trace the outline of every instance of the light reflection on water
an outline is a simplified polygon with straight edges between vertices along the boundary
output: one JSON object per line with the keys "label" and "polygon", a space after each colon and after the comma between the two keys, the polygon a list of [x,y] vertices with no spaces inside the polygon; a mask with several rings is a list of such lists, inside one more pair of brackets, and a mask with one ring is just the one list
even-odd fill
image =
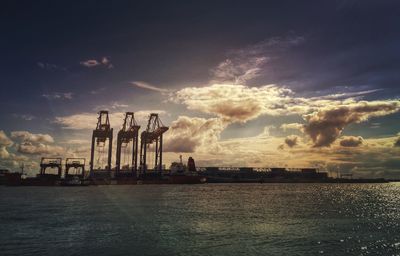
{"label": "light reflection on water", "polygon": [[0,187],[0,255],[322,255],[400,255],[400,185],[396,183],[386,184],[226,184],[178,185],[106,186],[73,188],[69,187]]}

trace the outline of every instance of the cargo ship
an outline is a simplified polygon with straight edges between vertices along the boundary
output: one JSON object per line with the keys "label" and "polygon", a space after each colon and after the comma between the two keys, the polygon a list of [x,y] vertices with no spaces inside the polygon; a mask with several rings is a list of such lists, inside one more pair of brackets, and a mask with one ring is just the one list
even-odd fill
{"label": "cargo ship", "polygon": [[327,172],[321,172],[316,168],[283,168],[279,167],[269,168],[234,167],[200,167],[199,173],[207,178],[207,183],[385,183],[389,181],[382,179],[365,179],[359,178],[355,179],[351,178],[337,178],[329,177]]}
{"label": "cargo ship", "polygon": [[199,174],[196,170],[194,159],[191,157],[188,158],[188,162],[187,166],[184,165],[182,161],[182,156],[180,156],[180,162],[174,162],[171,164],[169,178],[169,182],[172,184],[190,184],[205,183],[208,179],[204,176]]}
{"label": "cargo ship", "polygon": [[120,185],[125,184],[181,184],[198,184],[205,183],[208,179],[204,176],[199,174],[196,170],[194,159],[191,157],[188,158],[188,164],[184,165],[182,161],[182,156],[180,156],[180,161],[172,163],[169,170],[165,170],[161,172],[148,172],[144,174],[139,174],[136,178],[136,175],[129,177],[129,175],[121,175],[121,174],[114,179],[110,180],[110,184],[116,184]]}
{"label": "cargo ship", "polygon": [[35,177],[28,177],[21,173],[15,172],[13,173],[8,173],[4,176],[6,177],[5,185],[12,186],[56,186],[61,185],[61,180],[55,175],[41,175],[39,174]]}
{"label": "cargo ship", "polygon": [[[76,186],[99,185],[131,185],[154,184],[199,184],[207,182],[210,183],[383,183],[388,181],[384,179],[358,179],[338,177],[338,178],[329,177],[327,172],[322,172],[315,168],[277,168],[227,167],[200,167],[196,168],[193,157],[189,157],[186,166],[182,160],[182,156],[180,156],[180,161],[172,163],[168,170],[155,171],[150,169],[146,172],[124,169],[119,172],[103,170],[96,170],[93,174],[85,173],[83,167],[80,172],[67,172],[61,177],[61,168],[58,173],[45,173],[44,169],[35,177],[28,177],[21,173],[12,173],[8,171],[3,171],[0,176],[3,184],[13,186]],[[54,162],[49,163],[60,169],[61,165]],[[77,163],[71,162],[77,166]]]}

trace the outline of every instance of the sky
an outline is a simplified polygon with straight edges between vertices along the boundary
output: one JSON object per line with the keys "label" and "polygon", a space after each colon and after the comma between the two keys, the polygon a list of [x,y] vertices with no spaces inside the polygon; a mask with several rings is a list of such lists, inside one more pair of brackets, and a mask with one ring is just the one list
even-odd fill
{"label": "sky", "polygon": [[398,29],[400,3],[396,1],[355,1],[147,1],[2,1],[0,11],[0,52],[2,57],[0,83],[0,167],[17,170],[22,162],[30,174],[36,173],[41,156],[89,157],[91,133],[96,125],[97,111],[108,110],[115,137],[122,124],[124,112],[133,111],[143,131],[149,113],[158,112],[162,122],[170,128],[164,137],[164,162],[167,166],[181,156],[194,158],[198,166],[303,167],[316,167],[323,171],[349,173],[357,177],[400,177],[400,85],[400,33]]}

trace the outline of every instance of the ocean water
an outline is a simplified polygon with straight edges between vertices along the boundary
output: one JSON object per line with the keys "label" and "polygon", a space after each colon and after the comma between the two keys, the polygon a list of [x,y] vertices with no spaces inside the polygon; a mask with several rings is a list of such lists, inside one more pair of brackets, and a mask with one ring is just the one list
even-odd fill
{"label": "ocean water", "polygon": [[215,184],[193,185],[153,185],[77,187],[0,187],[0,255],[178,255],[400,255],[400,183],[384,184]]}

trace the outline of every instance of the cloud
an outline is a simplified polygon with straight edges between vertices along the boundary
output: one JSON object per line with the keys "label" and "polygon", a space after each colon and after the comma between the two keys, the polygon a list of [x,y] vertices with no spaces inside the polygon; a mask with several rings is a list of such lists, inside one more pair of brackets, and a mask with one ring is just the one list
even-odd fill
{"label": "cloud", "polygon": [[106,65],[110,64],[110,62],[108,58],[107,57],[103,57],[101,60],[101,64]]}
{"label": "cloud", "polygon": [[343,98],[358,97],[363,96],[367,94],[370,94],[376,92],[384,90],[382,89],[371,89],[373,90],[369,90],[354,92],[349,92],[332,94],[318,97],[314,97],[310,99],[312,100],[315,99],[319,100],[324,99],[338,99]]}
{"label": "cloud", "polygon": [[99,105],[94,108],[94,110],[99,111],[105,109],[111,109],[118,112],[121,112],[126,109],[129,108],[129,105],[125,104],[115,101],[104,105]]}
{"label": "cloud", "polygon": [[0,146],[7,147],[12,145],[13,143],[13,141],[9,138],[8,137],[3,130],[0,130]]}
{"label": "cloud", "polygon": [[195,117],[179,116],[178,119],[172,122],[169,130],[165,135],[165,143],[164,150],[167,152],[193,152],[202,148],[210,152],[218,150],[218,142],[222,131],[226,128],[226,124],[220,119],[216,118],[212,118],[208,119]]}
{"label": "cloud", "polygon": [[105,57],[102,57],[102,58],[98,60],[96,59],[91,59],[85,60],[80,62],[81,65],[86,67],[88,68],[92,68],[98,66],[104,66],[108,68],[112,68],[114,67],[112,63],[110,62],[109,58]]}
{"label": "cloud", "polygon": [[236,52],[243,53],[260,54],[265,53],[269,53],[274,52],[278,50],[285,50],[291,47],[296,46],[305,42],[306,40],[304,36],[296,35],[292,33],[289,34],[285,36],[275,36],[264,40],[256,44],[247,47]]}
{"label": "cloud", "polygon": [[63,67],[53,64],[41,62],[37,62],[37,66],[41,68],[42,69],[44,69],[50,71],[60,70],[61,71],[67,71],[67,68]]}
{"label": "cloud", "polygon": [[275,130],[277,128],[273,125],[269,125],[264,127],[262,132],[257,136],[261,137],[270,137],[271,135],[271,131]]}
{"label": "cloud", "polygon": [[52,136],[48,134],[34,134],[27,131],[15,131],[11,132],[11,138],[14,138],[24,142],[43,143],[54,143],[54,140]]}
{"label": "cloud", "polygon": [[227,84],[213,84],[213,85],[201,87],[190,87],[184,88],[176,92],[170,99],[172,102],[184,104],[191,110],[201,111],[201,112],[218,116],[232,122],[245,122],[257,118],[261,115],[281,116],[294,115],[301,115],[316,111],[321,108],[327,105],[339,105],[345,102],[347,104],[354,101],[348,100],[344,101],[334,100],[318,100],[299,97],[295,97],[293,91],[287,88],[274,85],[268,85],[257,87],[252,87],[243,85]]}
{"label": "cloud", "polygon": [[370,102],[364,101],[355,102],[345,105],[323,108],[311,114],[303,116],[308,123],[304,125],[303,132],[305,133],[311,138],[314,144],[313,146],[316,147],[330,146],[340,135],[344,128],[349,124],[358,123],[365,121],[372,117],[376,117],[388,115],[399,111],[400,105],[398,101],[374,101]]}
{"label": "cloud", "polygon": [[13,114],[14,117],[17,118],[27,121],[30,121],[36,118],[36,116],[28,114]]}
{"label": "cloud", "polygon": [[131,82],[131,84],[137,87],[148,90],[155,91],[163,93],[169,92],[169,90],[154,86],[142,81],[133,81],[135,82]]}
{"label": "cloud", "polygon": [[[67,116],[63,116],[55,117],[54,123],[60,125],[63,129],[80,130],[87,129],[91,130],[96,127],[98,114],[96,113],[88,113],[84,112],[84,113],[75,114]],[[126,112],[112,112],[114,113],[109,113],[110,125],[115,128],[120,128],[123,122],[124,117]],[[167,113],[163,110],[141,110],[143,111],[138,111],[134,113],[136,121],[144,121],[146,122],[148,118],[151,113],[157,113],[161,115]]]}
{"label": "cloud", "polygon": [[291,130],[302,130],[302,129],[304,125],[299,123],[285,123],[281,125],[280,128],[284,130],[284,131]]}
{"label": "cloud", "polygon": [[212,82],[215,83],[225,83],[225,82],[237,84],[243,84],[247,81],[257,77],[261,70],[261,66],[267,62],[267,57],[250,57],[245,61],[238,59],[227,59],[219,64],[216,68],[212,70],[212,74],[214,78]]}
{"label": "cloud", "polygon": [[272,37],[268,39],[241,49],[230,51],[226,59],[217,65],[218,66],[210,71],[212,75],[211,84],[220,83],[242,84],[246,84],[246,82],[255,78],[261,75],[264,68],[270,59],[278,58],[279,53],[303,42],[305,37],[290,35],[284,37]]}
{"label": "cloud", "polygon": [[[240,85],[214,84],[214,85],[203,87],[190,87],[177,91],[174,100],[176,102],[185,104],[189,109],[215,115],[230,122],[245,122],[266,114],[275,116],[284,115],[302,115],[307,122],[303,127],[303,131],[313,140],[316,147],[321,146],[329,146],[340,134],[344,127],[352,123],[357,123],[365,121],[372,117],[382,116],[394,113],[399,111],[399,101],[356,101],[352,99],[338,100],[322,100],[294,97],[293,92],[291,90],[271,85],[259,87],[251,87]],[[300,124],[293,124],[291,125],[283,125],[283,128],[300,128]],[[335,107],[326,107],[328,104]]]}
{"label": "cloud", "polygon": [[66,151],[62,146],[51,145],[54,141],[53,137],[47,134],[34,134],[27,131],[15,131],[11,132],[11,138],[15,139],[16,143],[12,150],[25,155],[15,154],[11,152],[13,151],[8,151],[6,147],[13,145],[13,142],[9,138],[5,136],[4,132],[0,131],[0,157],[5,161],[2,161],[4,165],[10,168],[14,168],[18,166],[20,162],[28,163],[30,165],[29,161],[34,162],[30,157],[24,156],[27,155],[58,156],[63,155]]}
{"label": "cloud", "polygon": [[126,104],[117,103],[119,102],[114,102],[113,104],[112,102],[111,108],[114,109],[128,108],[130,106]]}
{"label": "cloud", "polygon": [[77,145],[87,144],[88,146],[91,143],[90,140],[84,139],[69,139],[63,142],[66,143],[70,145],[76,144]]}
{"label": "cloud", "polygon": [[397,148],[393,148],[393,141],[395,137],[381,137],[379,138],[375,138],[363,139],[368,146],[369,147],[353,147],[349,148],[343,147],[320,148],[318,149],[312,148],[308,150],[302,149],[301,155],[302,154],[308,155],[309,158],[320,159],[326,163],[326,167],[325,170],[340,170],[344,173],[352,173],[358,177],[396,177],[400,168],[400,163],[397,156],[398,152]]}
{"label": "cloud", "polygon": [[5,159],[9,158],[10,155],[7,149],[5,148],[7,147],[1,146],[0,147],[0,159]]}
{"label": "cloud", "polygon": [[163,148],[164,152],[186,153],[190,153],[195,151],[196,147],[198,147],[200,143],[199,142],[198,140],[191,138],[187,136],[176,136],[173,138],[165,141],[165,147]]}
{"label": "cloud", "polygon": [[189,87],[179,90],[172,96],[170,100],[176,103],[180,103],[186,105],[188,109],[198,111],[216,116],[229,123],[239,122],[243,123],[257,118],[263,115],[278,116],[299,115],[307,122],[303,124],[294,123],[281,125],[283,129],[299,129],[311,138],[315,147],[329,146],[338,138],[345,127],[350,124],[363,122],[373,117],[377,117],[392,114],[400,110],[400,102],[395,100],[358,101],[353,98],[344,99],[340,100],[336,99],[325,99],[296,97],[293,91],[283,87],[279,87],[275,85],[269,85],[258,87],[251,87],[242,85],[224,84],[214,84],[214,85],[202,87]]}
{"label": "cloud", "polygon": [[42,94],[42,97],[44,97],[49,100],[54,100],[58,99],[71,100],[73,98],[73,94],[72,92],[58,93],[60,92],[55,92],[51,94]]}
{"label": "cloud", "polygon": [[93,90],[90,91],[90,94],[97,95],[95,94],[99,94],[105,91],[107,89],[104,87],[103,87]]}
{"label": "cloud", "polygon": [[77,114],[66,116],[55,117],[54,123],[61,125],[62,128],[67,129],[72,129],[76,130],[83,129],[93,129],[96,127],[97,119],[97,115],[93,113],[79,113],[81,114]]}
{"label": "cloud", "polygon": [[187,105],[190,110],[197,110],[206,113],[216,115],[231,122],[245,122],[258,117],[263,114],[277,115],[283,112],[283,107],[279,105],[292,91],[272,85],[257,87],[249,87],[241,85],[219,84],[203,87],[190,87],[177,91],[173,101]]}
{"label": "cloud", "polygon": [[345,147],[358,147],[362,145],[363,143],[363,138],[360,136],[357,137],[353,136],[343,136],[341,140],[340,141],[340,146]]}
{"label": "cloud", "polygon": [[0,130],[0,159],[5,159],[9,158],[10,155],[7,149],[7,147],[11,146],[13,145],[13,141],[9,138],[8,137],[3,130]]}
{"label": "cloud", "polygon": [[52,156],[60,156],[64,154],[65,152],[64,148],[59,146],[49,145],[41,143],[34,143],[27,141],[18,145],[17,151],[20,153],[27,154],[39,155]]}
{"label": "cloud", "polygon": [[85,66],[90,68],[93,67],[101,65],[101,63],[99,61],[95,60],[88,60],[80,62],[81,65]]}
{"label": "cloud", "polygon": [[53,145],[54,141],[53,137],[47,134],[34,134],[27,131],[17,131],[11,132],[11,137],[16,142],[15,146],[11,147],[14,143],[3,131],[0,131],[0,165],[5,168],[12,169],[18,168],[22,162],[25,166],[27,171],[31,174],[35,175],[38,168],[39,155],[47,157],[70,157],[74,156],[73,151],[68,150],[68,149],[58,145]]}
{"label": "cloud", "polygon": [[375,129],[381,128],[381,123],[375,122],[376,123],[371,123],[371,124],[370,128]]}
{"label": "cloud", "polygon": [[291,148],[297,145],[298,143],[298,136],[294,135],[291,135],[286,137],[284,143],[285,141],[285,144]]}
{"label": "cloud", "polygon": [[[35,175],[37,170],[38,170],[38,165],[37,161],[33,161],[28,158],[28,157],[21,155],[17,155],[13,153],[8,153],[7,151],[6,156],[8,157],[2,159],[0,163],[0,167],[2,168],[9,169],[13,170],[11,169],[19,168],[21,164],[22,163],[23,163],[25,168],[24,170],[30,172],[30,170],[35,170],[35,173],[31,173]],[[2,154],[1,149],[0,151],[0,159]]]}
{"label": "cloud", "polygon": [[[282,137],[277,137],[270,135],[269,130],[273,128],[267,125],[261,133],[255,136],[248,137],[227,139],[221,140],[220,138],[214,143],[206,143],[196,148],[195,155],[196,161],[200,164],[211,166],[243,166],[262,167],[285,166],[289,164],[293,165],[293,162],[297,162],[300,166],[302,161],[306,161],[309,159],[303,158],[291,158],[290,150],[281,152],[276,150],[282,142]],[[216,148],[209,153],[210,148]],[[209,144],[217,146],[210,147]]]}
{"label": "cloud", "polygon": [[400,147],[400,137],[399,137],[395,140],[394,145],[394,147]]}

